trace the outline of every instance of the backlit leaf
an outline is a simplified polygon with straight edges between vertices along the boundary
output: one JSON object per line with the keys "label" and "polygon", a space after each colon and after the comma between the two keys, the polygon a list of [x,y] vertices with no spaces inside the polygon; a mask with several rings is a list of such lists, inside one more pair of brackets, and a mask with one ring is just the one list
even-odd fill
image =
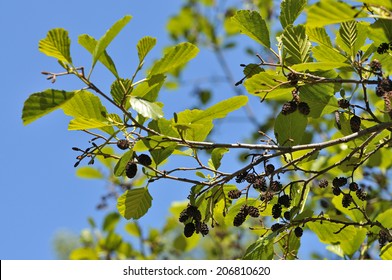
{"label": "backlit leaf", "polygon": [[305,27],[301,25],[295,26],[296,27],[290,26],[286,27],[283,33],[282,40],[284,46],[286,51],[290,54],[291,62],[295,64],[299,63],[308,62],[310,61],[310,54],[311,44],[309,41],[308,37],[305,32]]}
{"label": "backlit leaf", "polygon": [[81,178],[90,179],[100,179],[104,178],[104,175],[96,168],[89,166],[85,166],[78,168],[76,171],[76,175]]}
{"label": "backlit leaf", "polygon": [[273,239],[268,237],[263,237],[258,240],[254,243],[248,247],[243,257],[244,260],[272,260],[274,255],[274,244]]}
{"label": "backlit leaf", "polygon": [[231,19],[232,21],[237,27],[240,31],[254,40],[268,48],[270,48],[270,43],[269,32],[265,21],[257,11],[241,10],[236,12],[236,13]]}
{"label": "backlit leaf", "polygon": [[119,212],[124,218],[128,219],[138,219],[146,214],[148,210],[152,204],[152,198],[147,188],[138,188],[134,189],[128,190],[122,195],[118,199],[117,204],[117,208]]}
{"label": "backlit leaf", "polygon": [[117,79],[112,83],[110,93],[116,103],[120,105],[123,104],[127,96],[129,96],[133,89],[131,80],[127,79]]}
{"label": "backlit leaf", "polygon": [[120,215],[116,212],[112,212],[105,216],[102,227],[102,230],[105,231],[109,232],[114,230],[116,226],[120,220]]}
{"label": "backlit leaf", "polygon": [[96,63],[101,56],[112,41],[118,34],[128,23],[131,20],[132,16],[129,15],[125,16],[116,22],[98,41],[94,49],[93,54],[92,69],[93,69]]}
{"label": "backlit leaf", "polygon": [[29,124],[39,118],[59,108],[67,102],[74,97],[75,93],[51,89],[44,90],[46,91],[31,94],[28,98],[24,103],[22,114],[23,125]]}
{"label": "backlit leaf", "polygon": [[149,74],[151,76],[165,73],[182,65],[183,65],[195,57],[199,51],[197,47],[191,43],[185,42],[169,48],[161,59],[155,62]]}
{"label": "backlit leaf", "polygon": [[147,36],[139,40],[139,41],[137,44],[138,55],[139,59],[139,63],[143,62],[146,56],[156,44],[156,38],[155,38]]}
{"label": "backlit leaf", "polygon": [[326,28],[320,27],[314,27],[306,26],[306,33],[311,41],[318,43],[321,46],[325,46],[331,48],[333,47],[330,38],[325,29]]}
{"label": "backlit leaf", "polygon": [[350,5],[342,1],[332,0],[321,0],[315,4],[310,7],[308,12],[307,25],[312,26],[316,26],[320,27],[331,24],[339,23],[356,19],[357,18],[366,17],[367,15],[366,13],[357,9],[353,9]]}
{"label": "backlit leaf", "polygon": [[72,59],[70,55],[70,44],[71,42],[67,31],[61,28],[57,28],[50,30],[47,34],[46,38],[39,41],[39,50],[43,53],[47,55],[55,58],[64,63],[68,64],[72,64]]}
{"label": "backlit leaf", "polygon": [[221,164],[221,161],[223,157],[223,155],[229,151],[227,148],[216,148],[212,151],[210,160],[208,162],[209,166],[214,169],[217,170],[218,170]]}
{"label": "backlit leaf", "polygon": [[118,177],[125,175],[125,168],[128,162],[132,159],[133,155],[133,151],[129,150],[123,154],[116,164],[114,168],[114,175]]}
{"label": "backlit leaf", "polygon": [[302,11],[305,7],[308,1],[304,0],[285,0],[283,1],[282,1],[280,6],[281,10],[279,18],[283,29],[287,26],[293,24],[294,22],[301,13]]}
{"label": "backlit leaf", "polygon": [[[93,54],[97,44],[98,43],[96,39],[91,36],[86,34],[83,34],[78,37],[78,43],[82,46],[91,54]],[[101,56],[97,59],[110,71],[111,71],[116,78],[120,78],[119,77],[117,70],[113,61],[109,55],[108,54],[106,50],[105,50]]]}

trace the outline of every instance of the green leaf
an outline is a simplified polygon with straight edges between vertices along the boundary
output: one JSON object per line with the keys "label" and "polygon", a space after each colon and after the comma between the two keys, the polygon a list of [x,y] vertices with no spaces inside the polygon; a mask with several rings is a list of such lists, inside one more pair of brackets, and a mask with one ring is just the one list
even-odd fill
{"label": "green leaf", "polygon": [[290,61],[295,64],[307,62],[311,61],[310,54],[311,44],[305,31],[305,28],[302,24],[297,26],[287,26],[283,32],[282,41],[286,51],[290,54]]}
{"label": "green leaf", "polygon": [[131,108],[143,116],[147,118],[158,119],[163,117],[163,112],[161,107],[156,103],[150,102],[142,98],[135,97],[131,96],[130,100]]}
{"label": "green leaf", "polygon": [[277,140],[280,145],[287,146],[292,146],[300,144],[306,128],[307,124],[307,117],[297,111],[296,112],[286,115],[280,113],[277,117],[275,121],[274,132]]}
{"label": "green leaf", "polygon": [[392,2],[389,0],[355,0],[353,1],[365,3],[369,5],[374,5],[376,7],[384,7],[390,10],[392,10]]}
{"label": "green leaf", "polygon": [[[335,208],[351,219],[356,222],[365,222],[365,218],[360,210],[356,209],[350,209],[351,207],[346,208],[342,206],[342,196],[334,196],[332,200],[332,204],[336,207]],[[355,201],[356,205],[362,209],[366,209],[366,201],[362,201],[358,199],[356,195],[352,195],[353,200]],[[351,169],[348,170],[352,170],[352,167]],[[353,206],[353,204],[350,205]]]}
{"label": "green leaf", "polygon": [[331,0],[322,0],[318,2],[310,7],[308,12],[307,25],[320,27],[331,24],[339,23],[347,21],[354,20],[357,18],[366,17],[367,15],[366,13],[357,9],[353,9],[350,5],[341,1]]}
{"label": "green leaf", "polygon": [[161,88],[166,78],[166,76],[162,74],[157,74],[159,75],[154,75],[150,77],[144,82],[137,85],[134,89],[132,93],[132,96],[137,97],[142,97],[147,100],[153,102],[157,99],[159,91]]}
{"label": "green leaf", "polygon": [[304,8],[305,8],[307,4],[307,0],[285,0],[281,2],[281,10],[279,18],[283,29],[284,29],[289,25],[293,24],[294,22],[301,13]]}
{"label": "green leaf", "polygon": [[172,143],[164,148],[162,147],[151,150],[150,152],[155,164],[158,165],[160,164],[170,156],[174,151],[177,146],[176,144]]}
{"label": "green leaf", "polygon": [[22,116],[23,124],[26,125],[31,123],[41,117],[59,108],[67,102],[74,97],[75,93],[51,89],[44,90],[46,91],[31,94],[25,102],[23,107]]}
{"label": "green leaf", "polygon": [[154,75],[166,73],[167,72],[185,64],[196,56],[199,51],[197,47],[191,43],[185,42],[169,48],[161,59],[155,62],[149,74],[150,77]]}
{"label": "green leaf", "polygon": [[292,91],[294,87],[290,85],[284,84],[286,85],[280,85],[288,80],[285,76],[270,72],[266,71],[267,72],[261,72],[252,76],[251,78],[247,79],[244,83],[246,90],[251,94],[259,96],[264,99],[286,100],[292,96]]}
{"label": "green leaf", "polygon": [[113,128],[109,126],[111,125],[106,118],[107,112],[106,108],[102,105],[100,99],[96,96],[90,92],[85,90],[82,90],[77,92],[73,98],[68,102],[63,105],[62,108],[65,114],[73,117],[78,120],[71,120],[69,129],[78,129],[99,128],[104,131],[110,134],[114,133]]}
{"label": "green leaf", "polygon": [[225,148],[214,148],[211,154],[211,158],[209,159],[208,164],[212,169],[218,170],[221,164],[221,161],[223,157],[223,155],[229,151],[229,149]]}
{"label": "green leaf", "polygon": [[236,13],[231,19],[232,21],[237,27],[240,31],[254,40],[268,48],[270,48],[270,43],[269,32],[265,21],[257,11],[241,10],[236,12]]}
{"label": "green leaf", "polygon": [[385,228],[392,228],[392,209],[389,209],[381,213],[377,216],[376,221],[380,222]]}
{"label": "green leaf", "polygon": [[274,244],[272,238],[268,237],[263,237],[258,240],[254,243],[248,247],[243,257],[244,260],[272,260],[274,255]]}
{"label": "green leaf", "polygon": [[333,112],[338,109],[338,103],[336,98],[334,95],[334,88],[333,84],[308,84],[301,87],[300,92],[301,90],[301,101],[307,103],[310,108],[310,112],[308,116],[314,118],[318,118],[322,116]]}
{"label": "green leaf", "polygon": [[130,95],[133,89],[132,85],[132,81],[128,79],[123,79],[119,78],[121,79],[117,79],[112,83],[110,93],[115,103],[119,105],[124,104],[125,98]]}
{"label": "green leaf", "polygon": [[143,188],[140,188],[128,190],[122,195],[118,199],[117,204],[117,208],[119,212],[124,218],[128,219],[138,219],[146,214],[148,210],[152,204],[152,198],[147,187]]}
{"label": "green leaf", "polygon": [[[317,46],[312,48],[313,56],[316,59],[321,62],[325,62],[332,63],[330,62],[337,63],[343,63],[347,61],[348,60],[346,56],[342,55],[337,49],[323,46]],[[333,66],[332,68],[329,69],[333,69]]]}
{"label": "green leaf", "polygon": [[326,46],[324,47],[332,48],[333,46],[331,42],[330,38],[325,29],[326,28],[320,27],[314,27],[306,26],[306,33],[308,36],[310,41],[316,42],[317,43],[321,46]]}
{"label": "green leaf", "polygon": [[131,235],[137,237],[141,237],[141,230],[140,226],[136,223],[134,222],[130,222],[125,225],[125,231]]}
{"label": "green leaf", "polygon": [[[322,224],[318,222],[307,223],[307,226],[315,233],[316,233],[321,242],[331,244],[340,244],[342,249],[345,254],[350,256],[356,252],[360,247],[366,237],[367,230],[364,228],[356,228],[352,226],[349,226],[343,229],[341,228],[344,226],[326,221],[323,221]],[[337,231],[342,230],[339,232]]]}
{"label": "green leaf", "polygon": [[381,248],[380,252],[380,256],[382,260],[392,260],[392,243],[390,243]]}
{"label": "green leaf", "polygon": [[39,50],[43,53],[48,56],[53,57],[64,63],[68,64],[72,64],[72,59],[70,55],[70,44],[71,42],[67,31],[61,28],[57,28],[50,30],[47,34],[46,38],[39,41]]}
{"label": "green leaf", "polygon": [[264,72],[264,68],[263,70],[258,64],[251,64],[253,63],[246,65],[243,70],[244,75],[248,78],[252,77],[252,76],[261,72]]}
{"label": "green leaf", "polygon": [[296,64],[290,67],[293,69],[297,71],[304,72],[307,70],[312,72],[317,71],[334,69],[345,68],[351,68],[351,65],[349,64],[344,63],[340,62],[309,62],[311,63],[306,63]]}
{"label": "green leaf", "polygon": [[108,232],[113,231],[120,220],[120,215],[116,212],[112,212],[105,216],[104,221],[102,226],[102,230]]}
{"label": "green leaf", "polygon": [[350,21],[346,22],[342,22],[338,35],[336,39],[338,44],[347,54],[351,56],[352,62],[355,58],[355,56],[364,44],[367,37],[368,30],[368,26],[363,23],[358,23],[355,21]]}
{"label": "green leaf", "polygon": [[248,96],[236,96],[223,100],[201,112],[198,116],[193,119],[193,122],[197,122],[207,120],[205,119],[210,119],[225,118],[227,114],[240,108],[247,104],[248,100]]}
{"label": "green leaf", "polygon": [[132,16],[129,15],[125,16],[116,22],[98,41],[94,49],[93,54],[93,58],[92,65],[91,69],[93,69],[96,63],[101,56],[112,41],[118,34],[128,23],[131,20]]}
{"label": "green leaf", "polygon": [[77,169],[76,174],[77,176],[86,179],[100,179],[104,178],[104,175],[102,173],[102,172],[95,168],[88,166],[84,166]]}
{"label": "green leaf", "polygon": [[[83,47],[91,54],[93,54],[98,42],[97,41],[96,39],[91,36],[86,34],[83,34],[78,37],[78,43]],[[117,70],[113,61],[106,51],[106,49],[101,56],[97,59],[117,78],[119,78],[119,76]]]}
{"label": "green leaf", "polygon": [[146,36],[139,40],[139,41],[137,44],[138,55],[139,59],[139,63],[142,63],[147,55],[152,49],[155,46],[156,42],[156,38],[150,37],[151,36]]}
{"label": "green leaf", "polygon": [[112,231],[110,231],[106,238],[102,240],[99,241],[101,241],[100,244],[103,245],[104,248],[109,251],[113,251],[117,250],[122,243],[122,236]]}
{"label": "green leaf", "polygon": [[132,150],[128,150],[130,151],[125,152],[118,161],[114,168],[114,175],[118,177],[125,175],[125,168],[128,162],[132,159],[133,155],[133,151]]}
{"label": "green leaf", "polygon": [[78,248],[72,251],[69,258],[72,260],[98,260],[99,258],[98,254],[97,253],[93,248],[88,248],[90,247],[85,248],[81,247],[83,248]]}
{"label": "green leaf", "polygon": [[374,42],[377,46],[382,43],[385,42],[387,43],[392,41],[392,20],[388,19],[377,19],[374,23],[370,25],[370,29],[368,35],[370,39],[374,41]]}

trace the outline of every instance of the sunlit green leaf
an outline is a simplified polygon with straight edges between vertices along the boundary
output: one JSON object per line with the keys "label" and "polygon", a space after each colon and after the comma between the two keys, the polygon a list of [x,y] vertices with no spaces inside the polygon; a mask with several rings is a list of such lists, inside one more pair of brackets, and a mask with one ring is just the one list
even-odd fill
{"label": "sunlit green leaf", "polygon": [[314,27],[306,26],[306,33],[311,41],[318,43],[320,46],[324,46],[330,48],[334,47],[333,46],[331,42],[330,38],[325,29],[326,28],[320,27]]}
{"label": "sunlit green leaf", "polygon": [[265,21],[257,11],[241,10],[236,12],[236,14],[232,17],[232,21],[237,27],[240,31],[254,40],[268,48],[270,48],[270,43],[269,32]]}
{"label": "sunlit green leaf", "polygon": [[382,260],[392,260],[392,243],[390,243],[386,245],[382,248],[381,248],[380,252],[380,256]]}
{"label": "sunlit green leaf", "polygon": [[[83,34],[78,37],[78,43],[82,46],[91,54],[93,54],[97,44],[98,43],[96,39],[91,36],[86,34]],[[111,71],[116,78],[120,78],[119,77],[117,70],[113,61],[109,55],[108,54],[106,50],[105,50],[98,60],[110,71]]]}
{"label": "sunlit green leaf", "polygon": [[294,22],[301,13],[302,11],[305,7],[308,1],[304,0],[285,0],[283,1],[282,1],[280,6],[281,8],[280,17],[279,15],[280,22],[283,28],[283,30],[287,26],[293,24]]}
{"label": "sunlit green leaf", "polygon": [[149,74],[151,76],[165,73],[182,65],[183,65],[195,57],[199,51],[197,47],[191,43],[185,42],[186,43],[181,43],[168,49],[167,50],[162,58],[156,62],[154,64]]}
{"label": "sunlit green leaf", "polygon": [[157,119],[163,117],[163,112],[161,106],[160,106],[156,103],[150,102],[142,98],[134,97],[132,96],[130,99],[131,108],[143,116],[147,118]]}
{"label": "sunlit green leaf", "polygon": [[177,146],[175,143],[171,143],[171,145],[169,145],[163,148],[164,147],[157,148],[150,151],[150,152],[155,164],[158,165],[160,164],[170,156],[174,151]]}
{"label": "sunlit green leaf", "polygon": [[152,198],[147,188],[138,188],[134,189],[128,190],[122,195],[118,198],[117,203],[117,208],[119,212],[124,218],[128,219],[138,219],[146,214],[148,210],[152,204]]}
{"label": "sunlit green leaf", "polygon": [[296,64],[292,66],[292,69],[297,70],[295,71],[305,72],[306,70],[311,71],[315,71],[326,70],[344,68],[351,68],[351,65],[345,63],[337,62],[309,62],[311,63],[306,63]]}
{"label": "sunlit green leaf", "polygon": [[275,120],[274,133],[279,144],[285,146],[291,146],[298,145],[301,141],[305,131],[307,124],[307,117],[297,111],[287,115],[279,114]]}
{"label": "sunlit green leaf", "polygon": [[342,1],[332,0],[321,0],[309,8],[307,22],[308,25],[321,27],[326,25],[338,23],[353,20],[356,18],[366,17],[367,15],[366,13],[357,9],[353,9],[350,5]]}
{"label": "sunlit green leaf", "polygon": [[344,253],[349,256],[355,253],[360,247],[363,241],[365,240],[367,231],[365,228],[357,228],[352,226],[346,227],[342,229],[343,225],[341,224],[332,223],[324,220],[321,224],[320,222],[307,223],[307,225],[312,231],[316,233],[319,238],[321,242],[332,244],[339,243]]}
{"label": "sunlit green leaf", "polygon": [[141,230],[140,226],[136,223],[134,222],[130,222],[125,225],[125,231],[131,235],[137,237],[141,237]]}
{"label": "sunlit green leaf", "polygon": [[297,26],[287,26],[283,32],[282,41],[286,51],[290,54],[290,62],[295,64],[307,62],[311,62],[310,54],[311,44],[305,32],[305,28],[302,24]]}
{"label": "sunlit green leaf", "polygon": [[301,101],[307,103],[310,108],[310,112],[308,116],[310,117],[317,118],[326,114],[331,113],[338,109],[338,103],[336,98],[334,95],[334,86],[331,84],[308,84],[301,87]]}
{"label": "sunlit green leaf", "polygon": [[389,0],[355,0],[353,1],[365,3],[369,5],[374,5],[376,7],[384,7],[390,10],[392,10],[392,2]]}
{"label": "sunlit green leaf", "polygon": [[374,23],[370,25],[369,31],[368,35],[370,39],[372,39],[377,46],[382,43],[387,43],[392,41],[392,20],[388,19],[377,19]]}
{"label": "sunlit green leaf", "polygon": [[[77,119],[70,123],[70,129],[82,129],[93,128],[97,127],[106,132],[111,134],[115,132],[108,122],[106,118],[107,113],[106,109],[102,104],[99,98],[90,92],[85,90],[81,90],[76,93],[74,97],[68,102],[63,105],[62,108],[65,114],[73,117]],[[105,126],[106,123],[109,126]]]}
{"label": "sunlit green leaf", "polygon": [[214,169],[217,170],[218,170],[221,164],[221,161],[223,157],[223,155],[229,151],[229,149],[225,148],[216,148],[212,151],[210,160],[208,162],[209,166]]}
{"label": "sunlit green leaf", "polygon": [[116,22],[98,41],[94,49],[93,54],[92,69],[93,69],[96,63],[109,45],[112,41],[118,34],[128,23],[131,20],[132,16],[129,15],[125,16]]}
{"label": "sunlit green leaf", "polygon": [[70,44],[71,42],[67,31],[61,28],[57,28],[50,30],[47,34],[46,38],[39,41],[39,50],[43,53],[47,55],[55,58],[64,63],[68,64],[72,64],[72,59],[70,55]]}
{"label": "sunlit green leaf", "polygon": [[104,176],[101,171],[100,171],[96,168],[89,166],[84,166],[79,168],[78,168],[76,172],[76,175],[79,177],[87,179],[100,179],[104,178]]}
{"label": "sunlit green leaf", "polygon": [[[316,59],[321,62],[334,63],[342,63],[347,62],[348,58],[340,53],[338,49],[322,46],[317,46],[312,48],[313,56]],[[333,70],[334,67],[329,68]],[[330,69],[325,69],[328,70]]]}
{"label": "sunlit green leaf", "polygon": [[244,260],[272,260],[274,255],[274,246],[273,239],[268,237],[263,237],[258,240],[254,243],[248,247],[243,257]]}
{"label": "sunlit green leaf", "polygon": [[42,92],[31,94],[28,98],[24,103],[22,115],[23,124],[26,125],[51,112],[59,108],[63,105],[68,101],[74,97],[75,93],[51,89],[49,89]]}
{"label": "sunlit green leaf", "polygon": [[81,247],[83,248],[78,248],[72,251],[69,258],[72,260],[98,260],[99,258],[99,257],[96,251],[92,248],[86,247],[88,248]]}
{"label": "sunlit green leaf", "polygon": [[167,77],[162,74],[158,74],[150,77],[145,81],[144,82],[137,85],[134,89],[132,93],[132,96],[137,97],[142,97],[147,100],[151,102],[153,102],[157,99],[159,91],[161,88],[166,78]]}
{"label": "sunlit green leaf", "polygon": [[140,63],[144,60],[146,56],[156,44],[156,38],[150,37],[151,36],[146,36],[139,40],[138,44],[137,42],[137,46],[139,61]]}

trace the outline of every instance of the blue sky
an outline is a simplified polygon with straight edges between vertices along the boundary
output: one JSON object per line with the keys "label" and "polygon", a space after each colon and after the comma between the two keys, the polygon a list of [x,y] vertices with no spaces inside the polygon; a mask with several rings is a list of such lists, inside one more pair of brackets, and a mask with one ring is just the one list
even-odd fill
{"label": "blue sky", "polygon": [[[55,257],[51,242],[56,232],[62,229],[68,229],[76,233],[88,226],[86,217],[90,216],[100,221],[105,212],[94,209],[100,198],[105,192],[105,183],[101,181],[90,181],[77,178],[73,166],[77,154],[70,149],[74,146],[86,147],[89,137],[79,132],[68,132],[67,127],[69,119],[60,110],[27,126],[22,126],[21,115],[23,103],[30,94],[51,87],[70,90],[82,87],[81,83],[70,77],[60,78],[53,86],[40,72],[61,70],[56,61],[47,57],[38,51],[38,41],[46,36],[47,31],[56,27],[62,27],[69,31],[72,43],[71,52],[75,64],[89,66],[91,61],[86,51],[77,45],[77,35],[86,33],[98,38],[117,20],[128,14],[134,17],[110,47],[109,51],[123,77],[131,75],[137,62],[136,43],[142,37],[148,35],[159,39],[151,58],[158,58],[162,49],[170,43],[165,28],[168,16],[175,13],[183,1],[140,1],[132,0],[96,1],[87,0],[49,1],[45,0],[27,1],[0,1],[0,25],[2,42],[1,47],[1,94],[2,98],[1,119],[1,153],[0,184],[1,188],[0,207],[1,230],[0,235],[0,259],[51,259]],[[154,198],[153,206],[147,216],[140,221],[147,228],[154,220],[154,226],[163,222],[171,201],[185,199],[189,189],[174,183],[168,183],[163,186],[152,186],[151,191]],[[190,97],[191,88],[186,88],[181,92],[167,92],[165,98],[172,101],[165,103],[166,116],[171,117],[171,112],[183,110],[196,99]],[[211,55],[207,52],[199,55],[189,66],[191,77],[198,74],[213,75],[220,71],[218,67],[210,63]],[[108,89],[112,81],[111,75],[105,69],[98,67],[91,78],[104,89]],[[238,65],[249,61],[240,61],[245,57],[236,57],[230,60],[230,65],[237,76],[241,79],[241,70]],[[219,98],[226,98],[233,95],[224,86],[219,93]],[[224,136],[227,143],[234,135],[225,133],[226,129],[222,128],[217,131]]]}

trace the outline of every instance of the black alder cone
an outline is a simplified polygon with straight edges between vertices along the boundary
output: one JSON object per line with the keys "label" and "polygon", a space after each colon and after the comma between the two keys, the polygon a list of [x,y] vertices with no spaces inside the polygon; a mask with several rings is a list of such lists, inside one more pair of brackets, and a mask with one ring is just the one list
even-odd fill
{"label": "black alder cone", "polygon": [[350,102],[349,101],[345,99],[342,99],[338,101],[338,104],[340,108],[345,109],[349,107],[350,106]]}
{"label": "black alder cone", "polygon": [[272,164],[268,164],[267,166],[266,164],[265,173],[268,175],[272,174],[275,170],[275,166]]}
{"label": "black alder cone", "polygon": [[300,113],[304,115],[308,115],[310,113],[310,109],[309,105],[305,102],[300,102],[298,105],[298,109]]}
{"label": "black alder cone", "polygon": [[297,107],[297,103],[295,101],[291,101],[289,102],[285,102],[287,103],[283,104],[282,109],[281,111],[283,115],[287,115],[296,111]]}
{"label": "black alder cone", "polygon": [[273,218],[277,219],[278,218],[281,216],[282,212],[282,206],[278,203],[274,205],[273,204],[272,210],[272,214]]}
{"label": "black alder cone", "polygon": [[258,208],[253,206],[248,206],[248,212],[249,216],[254,217],[252,218],[256,218],[259,217],[260,213]]}
{"label": "black alder cone", "polygon": [[303,234],[303,229],[300,227],[296,227],[294,230],[294,232],[296,236],[296,237],[300,238]]}
{"label": "black alder cone", "polygon": [[358,184],[355,182],[351,182],[349,185],[349,189],[352,191],[357,191],[359,188]]}
{"label": "black alder cone", "polygon": [[366,200],[367,196],[367,194],[363,189],[359,189],[356,191],[356,195],[358,198],[359,199],[363,201]]}
{"label": "black alder cone", "polygon": [[130,179],[135,177],[137,172],[137,165],[135,163],[131,162],[130,162],[126,165],[125,172],[127,177],[130,178]]}
{"label": "black alder cone", "polygon": [[341,193],[341,189],[338,187],[333,187],[332,189],[333,193],[335,196],[339,196]]}
{"label": "black alder cone", "polygon": [[184,236],[188,238],[192,236],[195,231],[196,227],[195,229],[195,224],[193,223],[187,223],[184,228]]}
{"label": "black alder cone", "polygon": [[271,230],[274,232],[282,228],[284,225],[279,223],[276,223],[271,226]]}
{"label": "black alder cone", "polygon": [[342,200],[342,206],[346,208],[349,207],[350,204],[352,203],[353,199],[351,195],[349,194],[344,194]]}
{"label": "black alder cone", "polygon": [[118,140],[117,145],[118,148],[122,150],[125,150],[129,148],[129,143],[130,143],[129,141],[125,139],[120,139],[122,140]]}
{"label": "black alder cone", "polygon": [[326,188],[328,185],[328,181],[325,179],[321,179],[319,182],[319,187],[322,188]]}
{"label": "black alder cone", "polygon": [[179,221],[182,223],[186,222],[189,218],[188,214],[187,213],[187,209],[185,209],[180,213],[179,217]]}
{"label": "black alder cone", "polygon": [[142,154],[138,156],[138,162],[143,165],[148,166],[152,164],[152,160],[151,160],[150,156],[149,156],[146,154]]}
{"label": "black alder cone", "polygon": [[361,120],[358,116],[354,115],[350,120],[350,127],[353,133],[354,132],[358,132],[360,130]]}
{"label": "black alder cone", "polygon": [[228,193],[228,197],[232,199],[238,199],[241,195],[241,191],[237,189],[235,190],[230,190]]}
{"label": "black alder cone", "polygon": [[287,209],[290,205],[290,199],[289,195],[285,194],[281,196],[278,199],[278,203],[286,207]]}
{"label": "black alder cone", "polygon": [[383,54],[387,52],[389,48],[389,44],[384,42],[385,43],[381,43],[377,49],[377,53],[379,54]]}

